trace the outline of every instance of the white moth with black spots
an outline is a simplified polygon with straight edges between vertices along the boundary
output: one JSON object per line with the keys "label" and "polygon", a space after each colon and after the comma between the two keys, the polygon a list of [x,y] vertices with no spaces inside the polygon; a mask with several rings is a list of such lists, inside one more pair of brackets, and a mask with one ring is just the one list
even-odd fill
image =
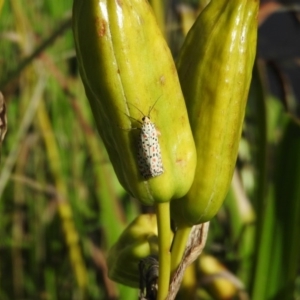
{"label": "white moth with black spots", "polygon": [[142,124],[139,142],[138,145],[138,164],[141,175],[146,179],[153,177],[156,177],[164,173],[164,171],[162,163],[160,147],[158,139],[158,133],[155,127],[154,123],[152,123],[149,117],[146,116],[142,118],[143,123]]}
{"label": "white moth with black spots", "polygon": [[147,117],[136,107],[143,115],[142,122],[140,122],[142,125],[140,129],[141,130],[138,143],[138,161],[137,159],[139,170],[144,179],[148,179],[151,178],[156,177],[164,173],[159,142],[158,137],[158,132],[155,127],[154,123],[150,119],[150,113],[157,101],[156,101],[152,107],[150,107],[149,112]]}

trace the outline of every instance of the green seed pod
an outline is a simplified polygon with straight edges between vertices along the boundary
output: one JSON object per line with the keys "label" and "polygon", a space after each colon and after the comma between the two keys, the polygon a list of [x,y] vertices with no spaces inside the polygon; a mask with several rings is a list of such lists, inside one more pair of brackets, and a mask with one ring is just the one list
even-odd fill
{"label": "green seed pod", "polygon": [[139,284],[139,265],[140,261],[151,255],[158,255],[157,223],[155,214],[144,214],[137,217],[123,232],[117,241],[109,251],[107,260],[109,276],[112,280],[123,284],[129,286],[138,288]]}
{"label": "green seed pod", "polygon": [[[125,189],[132,195],[148,205],[161,202],[167,202],[174,198],[179,198],[186,194],[192,184],[196,163],[196,152],[188,117],[175,66],[167,45],[160,32],[150,6],[145,0],[75,0],[73,10],[73,29],[77,56],[80,68],[80,72],[87,96],[91,105],[98,129],[106,147],[111,161],[119,180]],[[144,121],[150,120],[152,131],[156,135],[160,132],[157,143],[160,147],[163,173],[158,176],[149,176],[145,179],[142,175],[138,164],[139,146],[141,139],[141,129],[129,130],[141,126],[143,115],[147,117]]]}
{"label": "green seed pod", "polygon": [[194,181],[191,188],[186,196],[171,203],[171,217],[179,223],[191,225],[208,221],[216,214],[223,202],[230,185],[236,161],[247,99],[256,50],[258,0],[212,0],[199,16],[187,37],[180,53],[177,65],[178,72],[188,111],[190,121],[196,145],[198,161]]}

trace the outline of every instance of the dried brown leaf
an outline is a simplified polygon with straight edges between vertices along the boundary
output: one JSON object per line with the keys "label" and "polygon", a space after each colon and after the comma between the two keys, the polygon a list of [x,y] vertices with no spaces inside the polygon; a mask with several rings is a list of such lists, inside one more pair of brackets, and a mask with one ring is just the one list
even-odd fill
{"label": "dried brown leaf", "polygon": [[7,131],[7,119],[6,110],[6,106],[3,94],[0,91],[0,145],[1,145]]}
{"label": "dried brown leaf", "polygon": [[207,236],[209,227],[209,222],[193,226],[186,247],[182,260],[174,275],[172,277],[168,296],[166,300],[174,300],[177,293],[181,284],[185,269],[193,262],[196,260],[201,253],[206,243]]}

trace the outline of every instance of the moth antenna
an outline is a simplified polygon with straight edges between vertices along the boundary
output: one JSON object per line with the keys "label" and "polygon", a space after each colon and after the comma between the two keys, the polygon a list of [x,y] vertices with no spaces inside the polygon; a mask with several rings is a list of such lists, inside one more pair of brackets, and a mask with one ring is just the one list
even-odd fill
{"label": "moth antenna", "polygon": [[155,101],[153,105],[149,107],[149,109],[147,117],[150,118],[150,114],[152,110],[158,101],[162,96],[163,95],[159,96],[159,98]]}
{"label": "moth antenna", "polygon": [[137,122],[141,124],[141,125],[144,124],[140,121],[130,116],[125,113],[124,113],[128,118]]}
{"label": "moth antenna", "polygon": [[138,107],[133,104],[129,102],[127,103],[129,104],[136,108],[142,115],[143,116],[145,117],[145,115]]}

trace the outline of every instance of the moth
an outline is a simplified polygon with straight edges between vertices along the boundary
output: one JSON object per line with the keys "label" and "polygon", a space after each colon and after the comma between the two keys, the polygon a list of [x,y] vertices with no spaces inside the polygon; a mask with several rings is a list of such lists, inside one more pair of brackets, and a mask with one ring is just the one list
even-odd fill
{"label": "moth", "polygon": [[139,139],[137,144],[138,150],[137,161],[140,172],[144,179],[156,177],[164,173],[164,171],[161,154],[160,146],[158,138],[159,133],[156,128],[154,123],[151,121],[150,116],[151,111],[155,105],[158,100],[149,109],[148,116],[144,115],[142,111],[138,108],[133,106],[140,111],[143,116],[142,118],[142,122],[137,120],[141,125]]}

